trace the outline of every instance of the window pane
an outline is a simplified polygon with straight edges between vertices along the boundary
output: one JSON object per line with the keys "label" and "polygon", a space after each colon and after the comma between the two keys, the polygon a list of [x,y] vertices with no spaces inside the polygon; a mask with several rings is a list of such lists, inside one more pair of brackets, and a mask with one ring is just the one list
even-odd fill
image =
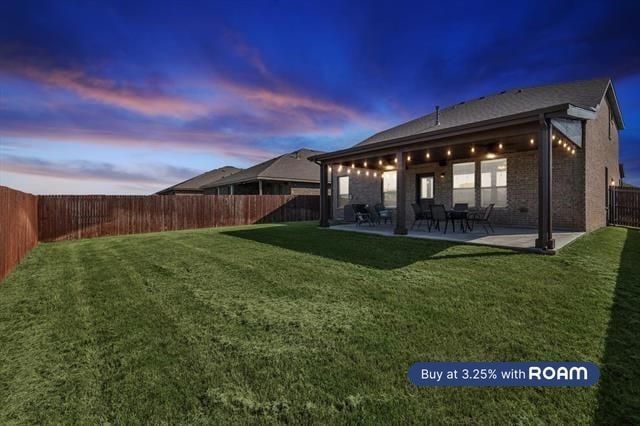
{"label": "window pane", "polygon": [[481,174],[481,187],[490,187],[491,185],[491,178],[492,176],[490,172],[484,172],[484,170]]}
{"label": "window pane", "polygon": [[343,207],[348,204],[349,198],[349,176],[343,176],[338,178],[338,206],[339,208]]}
{"label": "window pane", "polygon": [[396,181],[397,175],[396,171],[387,171],[383,173],[382,177],[383,185],[383,203],[385,207],[391,208],[395,208],[397,203],[396,201],[397,199],[396,188],[397,190]]}
{"label": "window pane", "polygon": [[497,207],[507,207],[507,159],[497,159],[495,160],[481,161],[481,205],[485,207],[492,203]]}
{"label": "window pane", "polygon": [[470,207],[475,207],[475,187],[470,189],[453,189],[453,203],[466,203]]}
{"label": "window pane", "polygon": [[432,199],[433,197],[433,182],[434,178],[431,176],[427,177],[422,177],[420,180],[420,199]]}
{"label": "window pane", "polygon": [[453,164],[453,203],[467,203],[471,207],[475,207],[475,163],[471,162],[467,163],[459,163]]}
{"label": "window pane", "polygon": [[475,163],[469,162],[471,163],[458,163],[453,165],[453,189],[464,188],[475,188]]}
{"label": "window pane", "polygon": [[496,207],[507,207],[507,187],[496,187],[494,188],[485,188],[481,189],[481,201],[482,207],[487,207],[489,204],[494,203]]}

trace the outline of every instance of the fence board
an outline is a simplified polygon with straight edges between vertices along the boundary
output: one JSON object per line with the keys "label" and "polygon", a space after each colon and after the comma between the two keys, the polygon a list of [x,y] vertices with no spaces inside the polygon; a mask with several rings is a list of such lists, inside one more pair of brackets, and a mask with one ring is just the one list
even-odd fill
{"label": "fence board", "polygon": [[640,227],[640,189],[636,188],[610,187],[609,208],[609,223],[617,225],[636,227]]}
{"label": "fence board", "polygon": [[311,195],[243,195],[145,196],[77,196],[54,195],[38,197],[39,211],[39,241],[54,241],[140,233],[211,227],[307,220],[317,220],[319,216],[319,197]]}
{"label": "fence board", "polygon": [[9,274],[19,262],[38,242],[38,197],[33,195],[14,190],[0,185],[0,281]]}

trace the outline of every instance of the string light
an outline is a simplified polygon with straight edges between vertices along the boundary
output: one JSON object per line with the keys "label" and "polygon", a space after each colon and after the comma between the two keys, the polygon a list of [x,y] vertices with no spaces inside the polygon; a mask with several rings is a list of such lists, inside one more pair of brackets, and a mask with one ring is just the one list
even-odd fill
{"label": "string light", "polygon": [[572,149],[571,154],[574,155],[575,155],[576,151],[575,149],[576,148]]}
{"label": "string light", "polygon": [[381,165],[383,164],[382,160],[379,160],[378,164]]}
{"label": "string light", "polygon": [[355,168],[355,163],[352,163],[351,167],[352,169]]}
{"label": "string light", "polygon": [[398,161],[398,160],[396,157],[394,160],[394,163],[397,163]]}
{"label": "string light", "polygon": [[364,164],[363,164],[366,169],[367,166],[367,161],[364,161]]}
{"label": "string light", "polygon": [[367,170],[365,174],[367,175],[365,176],[369,176],[369,171]]}
{"label": "string light", "polygon": [[373,177],[377,177],[377,172],[373,172]]}
{"label": "string light", "polygon": [[472,146],[471,149],[471,153],[475,153],[475,147]]}
{"label": "string light", "polygon": [[343,167],[342,165],[339,165],[338,170],[338,172],[341,172]]}
{"label": "string light", "polygon": [[501,142],[498,147],[500,148],[498,149],[503,149],[503,145]]}
{"label": "string light", "polygon": [[347,169],[347,173],[350,174],[351,174],[351,169]]}
{"label": "string light", "polygon": [[357,175],[360,175],[360,170],[357,170]]}
{"label": "string light", "polygon": [[554,135],[552,135],[552,140],[555,140],[556,136]]}
{"label": "string light", "polygon": [[411,157],[409,154],[407,157],[407,161],[411,161]]}
{"label": "string light", "polygon": [[451,156],[451,151],[449,148],[447,151],[447,155],[450,156]]}
{"label": "string light", "polygon": [[426,154],[426,158],[429,159],[430,158],[430,154],[428,151]]}
{"label": "string light", "polygon": [[331,172],[332,171],[332,167],[330,166],[328,166],[328,171]]}
{"label": "string light", "polygon": [[530,139],[530,144],[533,145],[534,143],[534,139],[532,139],[534,138]]}

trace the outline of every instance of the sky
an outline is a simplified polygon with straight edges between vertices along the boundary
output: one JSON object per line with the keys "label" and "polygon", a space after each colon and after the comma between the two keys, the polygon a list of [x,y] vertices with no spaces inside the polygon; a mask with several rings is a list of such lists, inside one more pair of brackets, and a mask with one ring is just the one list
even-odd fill
{"label": "sky", "polygon": [[195,1],[170,3],[159,1],[53,1],[5,0],[0,3],[0,184],[36,194],[149,194],[210,169],[228,165],[244,167],[302,147],[326,151],[349,147],[378,131],[451,104],[508,89],[582,79],[612,77],[626,126],[621,133],[621,158],[629,183],[640,184],[640,1],[498,2],[308,1]]}

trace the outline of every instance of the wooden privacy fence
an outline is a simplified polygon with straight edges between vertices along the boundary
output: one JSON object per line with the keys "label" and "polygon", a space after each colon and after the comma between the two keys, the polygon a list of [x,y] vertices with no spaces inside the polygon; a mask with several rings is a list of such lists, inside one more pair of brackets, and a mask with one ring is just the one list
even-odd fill
{"label": "wooden privacy fence", "polygon": [[38,242],[38,197],[33,195],[14,190],[0,185],[0,281],[9,274],[19,262]]}
{"label": "wooden privacy fence", "polygon": [[315,220],[319,219],[319,196],[301,195],[247,195],[141,196],[61,196],[40,196],[38,204],[39,241],[55,241],[106,236],[187,229],[290,221]]}
{"label": "wooden privacy fence", "polygon": [[609,210],[608,215],[610,224],[635,227],[640,227],[640,188],[610,187]]}

